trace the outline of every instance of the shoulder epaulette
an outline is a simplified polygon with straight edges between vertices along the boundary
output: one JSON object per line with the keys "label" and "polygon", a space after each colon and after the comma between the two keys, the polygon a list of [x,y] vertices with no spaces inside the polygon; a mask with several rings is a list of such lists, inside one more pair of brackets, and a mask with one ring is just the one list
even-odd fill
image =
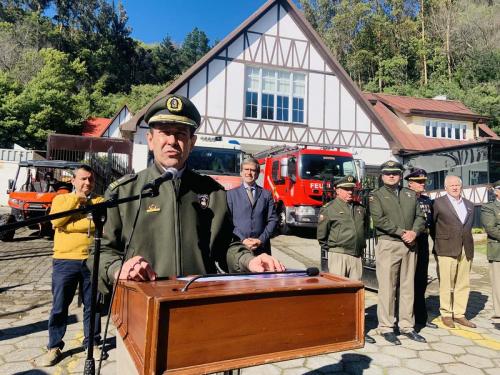
{"label": "shoulder epaulette", "polygon": [[109,185],[109,190],[114,190],[119,186],[131,181],[135,180],[137,178],[137,174],[128,174],[121,177],[121,178],[113,182]]}
{"label": "shoulder epaulette", "polygon": [[323,205],[322,208],[326,208],[331,205],[334,201],[334,199],[331,200]]}

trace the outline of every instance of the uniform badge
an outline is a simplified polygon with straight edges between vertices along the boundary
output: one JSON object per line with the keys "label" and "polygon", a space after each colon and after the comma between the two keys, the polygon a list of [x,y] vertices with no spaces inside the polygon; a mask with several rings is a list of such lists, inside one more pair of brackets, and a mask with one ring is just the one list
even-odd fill
{"label": "uniform badge", "polygon": [[167,109],[171,112],[180,112],[182,109],[183,105],[181,99],[175,96],[171,96],[173,97],[169,97],[166,103]]}
{"label": "uniform badge", "polygon": [[320,214],[319,216],[319,220],[318,221],[320,222],[324,220],[324,215]]}
{"label": "uniform badge", "polygon": [[209,204],[209,195],[205,194],[199,194],[198,197],[200,205],[201,208],[204,209],[208,208]]}
{"label": "uniform badge", "polygon": [[373,196],[369,196],[369,200],[371,203],[374,199]]}
{"label": "uniform badge", "polygon": [[146,212],[148,213],[155,212],[159,212],[160,210],[160,208],[154,204],[150,204],[147,209]]}
{"label": "uniform badge", "polygon": [[411,194],[408,192],[406,192],[407,196],[410,198],[411,198]]}

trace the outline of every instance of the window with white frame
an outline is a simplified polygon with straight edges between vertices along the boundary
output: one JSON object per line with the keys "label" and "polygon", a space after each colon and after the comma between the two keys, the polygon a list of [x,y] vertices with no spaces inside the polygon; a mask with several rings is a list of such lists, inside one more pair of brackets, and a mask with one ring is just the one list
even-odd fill
{"label": "window with white frame", "polygon": [[439,138],[461,140],[465,140],[466,136],[467,124],[445,122],[441,121],[429,120],[425,120],[425,136],[433,138]]}
{"label": "window with white frame", "polygon": [[248,118],[277,121],[299,123],[304,123],[305,119],[305,101],[306,83],[305,74],[296,72],[269,69],[253,67],[246,67],[245,117]]}

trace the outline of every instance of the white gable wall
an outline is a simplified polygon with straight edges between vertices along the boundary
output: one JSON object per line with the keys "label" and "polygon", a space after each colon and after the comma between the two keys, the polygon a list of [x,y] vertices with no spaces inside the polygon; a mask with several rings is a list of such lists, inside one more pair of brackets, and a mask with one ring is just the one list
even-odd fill
{"label": "white gable wall", "polygon": [[[363,158],[369,165],[378,165],[392,157],[388,144],[360,105],[334,74],[318,51],[316,45],[310,41],[282,6],[274,5],[232,42],[220,51],[217,56],[209,61],[193,76],[175,92],[189,97],[197,107],[202,117],[202,124],[197,133],[205,135],[220,135],[239,140],[243,150],[261,150],[277,144],[314,143],[321,145],[339,145]],[[249,66],[258,68],[298,72],[305,75],[304,114],[304,123],[297,123],[245,118],[246,78],[246,70]],[[258,95],[260,101],[262,92]]]}

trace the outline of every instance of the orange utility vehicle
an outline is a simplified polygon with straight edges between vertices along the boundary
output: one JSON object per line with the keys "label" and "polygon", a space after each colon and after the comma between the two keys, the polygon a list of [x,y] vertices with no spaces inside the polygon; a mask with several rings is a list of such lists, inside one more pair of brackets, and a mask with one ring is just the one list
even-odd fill
{"label": "orange utility vehicle", "polygon": [[[33,218],[49,214],[52,201],[56,195],[70,192],[72,188],[71,180],[72,174],[71,170],[82,163],[56,160],[32,160],[30,161],[20,161],[18,169],[15,179],[9,180],[7,194],[9,195],[8,204],[11,209],[11,213],[0,216],[0,225],[8,224]],[[51,233],[52,229],[49,221],[44,223],[35,225],[30,229],[39,229],[41,233]],[[0,240],[5,241],[12,241],[16,230],[0,231]]]}

